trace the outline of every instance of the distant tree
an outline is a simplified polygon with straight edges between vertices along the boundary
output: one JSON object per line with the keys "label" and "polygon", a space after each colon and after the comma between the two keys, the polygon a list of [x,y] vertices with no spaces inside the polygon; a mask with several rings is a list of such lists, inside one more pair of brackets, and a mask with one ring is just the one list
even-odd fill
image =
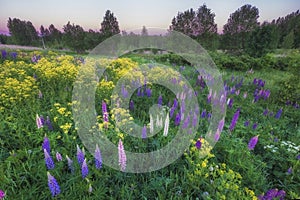
{"label": "distant tree", "polygon": [[76,51],[77,53],[81,53],[86,49],[84,41],[85,37],[85,33],[83,28],[81,26],[72,24],[72,26],[69,21],[67,24],[63,26],[64,34],[63,36],[64,40],[64,41],[69,48]]}
{"label": "distant tree", "polygon": [[49,33],[49,40],[54,43],[54,42],[56,43],[60,43],[62,39],[62,35],[61,31],[60,31],[52,24],[48,27]]}
{"label": "distant tree", "polygon": [[144,26],[142,27],[141,36],[148,36],[148,31],[146,27]]}
{"label": "distant tree", "polygon": [[114,15],[110,10],[107,10],[104,17],[102,22],[101,25],[100,33],[102,34],[104,38],[108,38],[116,34],[120,33],[120,31],[117,19]]}
{"label": "distant tree", "polygon": [[274,22],[277,26],[279,30],[280,34],[280,47],[286,46],[288,41],[285,40],[290,40],[291,42],[292,33],[292,31],[294,35],[293,44],[289,44],[288,46],[291,46],[295,48],[300,48],[300,11],[298,10],[295,12],[293,12],[284,17],[280,17]]}
{"label": "distant tree", "polygon": [[230,16],[226,24],[224,25],[223,30],[224,34],[223,38],[223,42],[225,42],[222,47],[226,46],[227,48],[232,50],[237,49],[245,49],[247,41],[253,30],[258,27],[259,24],[257,20],[259,17],[259,10],[255,7],[248,4],[243,6],[230,15]]}
{"label": "distant tree", "polygon": [[295,35],[294,37],[294,32],[295,31],[291,30],[290,33],[283,38],[282,46],[280,46],[284,49],[290,49],[294,48],[294,41]]}
{"label": "distant tree", "polygon": [[13,19],[9,18],[7,25],[7,26],[12,37],[14,42],[17,44],[24,45],[33,45],[37,42],[38,36],[38,35],[34,27],[30,21],[22,21],[19,19],[15,18]]}
{"label": "distant tree", "polygon": [[102,41],[101,34],[98,32],[94,31],[90,29],[89,31],[85,33],[85,37],[84,41],[86,49],[93,49]]}
{"label": "distant tree", "polygon": [[275,24],[271,24],[266,22],[259,27],[258,27],[251,33],[246,50],[248,54],[254,57],[258,57],[262,56],[271,51],[277,48],[279,39],[279,33],[277,28]]}
{"label": "distant tree", "polygon": [[48,40],[49,35],[49,31],[46,27],[46,30],[43,25],[41,25],[40,30],[40,35],[42,42],[44,50],[45,48],[45,44]]}
{"label": "distant tree", "polygon": [[214,20],[215,16],[215,14],[211,12],[211,9],[207,8],[208,7],[204,4],[204,5],[200,6],[196,12],[192,9],[190,9],[182,13],[178,13],[178,15],[172,19],[171,25],[168,29],[181,32],[193,38],[198,40],[204,47],[212,49],[212,48],[216,48],[217,42],[217,25]]}

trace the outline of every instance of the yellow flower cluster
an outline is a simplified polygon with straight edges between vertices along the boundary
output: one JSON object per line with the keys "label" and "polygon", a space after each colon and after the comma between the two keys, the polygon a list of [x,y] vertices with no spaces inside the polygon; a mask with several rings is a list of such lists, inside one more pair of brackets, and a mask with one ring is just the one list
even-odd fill
{"label": "yellow flower cluster", "polygon": [[5,61],[0,67],[0,101],[5,108],[10,108],[16,106],[16,104],[29,104],[27,105],[33,104],[35,100],[38,95],[38,88],[35,80],[33,77],[28,75],[28,71],[30,71],[31,65],[27,64],[22,61],[18,62],[9,61]]}

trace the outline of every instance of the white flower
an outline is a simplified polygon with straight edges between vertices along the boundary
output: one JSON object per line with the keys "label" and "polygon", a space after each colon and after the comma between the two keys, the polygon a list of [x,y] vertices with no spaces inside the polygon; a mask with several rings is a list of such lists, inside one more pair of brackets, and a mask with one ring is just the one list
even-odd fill
{"label": "white flower", "polygon": [[166,137],[168,133],[169,125],[169,114],[168,112],[165,120],[164,129],[163,137],[164,135]]}

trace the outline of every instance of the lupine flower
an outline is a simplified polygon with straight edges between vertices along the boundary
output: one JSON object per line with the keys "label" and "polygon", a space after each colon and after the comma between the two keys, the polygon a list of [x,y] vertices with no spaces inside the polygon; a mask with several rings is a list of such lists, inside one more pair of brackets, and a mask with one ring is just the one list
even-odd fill
{"label": "lupine flower", "polygon": [[279,110],[275,116],[276,119],[279,119],[282,113],[282,108],[280,109]]}
{"label": "lupine flower", "polygon": [[48,153],[46,149],[44,149],[45,164],[46,164],[47,169],[49,169],[49,170],[54,168],[55,166],[55,165],[52,158]]}
{"label": "lupine flower", "polygon": [[45,150],[49,153],[47,154],[50,154],[50,150],[51,150],[50,146],[50,142],[48,138],[45,136],[42,144],[42,149],[47,149]]}
{"label": "lupine flower", "polygon": [[68,162],[68,166],[70,171],[71,171],[72,174],[74,171],[73,161],[67,156],[69,155],[66,155],[66,158]]}
{"label": "lupine flower", "polygon": [[198,117],[196,113],[194,113],[192,122],[192,126],[195,127],[196,127],[196,126],[198,123]]}
{"label": "lupine flower", "polygon": [[232,108],[233,104],[233,99],[231,98],[230,97],[227,103],[228,107],[231,108]]}
{"label": "lupine flower", "polygon": [[214,140],[217,142],[219,140],[221,131],[218,129],[217,130],[214,136]]}
{"label": "lupine flower", "polygon": [[245,127],[248,127],[250,122],[249,121],[248,119],[244,124]]}
{"label": "lupine flower", "polygon": [[265,117],[268,113],[268,109],[265,109],[263,113],[263,114]]}
{"label": "lupine flower", "polygon": [[120,138],[118,145],[119,162],[120,170],[124,172],[126,168],[126,156],[123,144],[121,139]]}
{"label": "lupine flower", "polygon": [[163,100],[161,94],[158,99],[158,105],[161,106],[162,106]]}
{"label": "lupine flower", "polygon": [[86,161],[86,159],[84,159],[84,160],[81,167],[82,178],[84,179],[88,174],[89,171],[88,168]]}
{"label": "lupine flower", "polygon": [[146,88],[146,93],[147,97],[151,97],[152,93],[152,90],[150,88]]}
{"label": "lupine flower", "polygon": [[256,123],[254,123],[252,127],[254,131],[257,127],[259,125]]}
{"label": "lupine flower", "polygon": [[48,172],[47,171],[48,181],[48,186],[51,192],[52,197],[54,197],[61,193],[60,186],[58,184],[56,179]]}
{"label": "lupine flower", "polygon": [[77,146],[77,158],[79,165],[83,165],[82,164],[85,158],[85,153],[83,147],[82,150],[80,149],[78,145]]}
{"label": "lupine flower", "polygon": [[195,146],[197,149],[200,149],[202,145],[201,138],[200,138],[196,141]]}
{"label": "lupine flower", "polygon": [[184,121],[182,127],[184,129],[186,129],[188,127],[190,120],[190,116],[188,115]]}
{"label": "lupine flower", "polygon": [[56,157],[57,161],[62,161],[62,157],[60,153],[58,152],[56,152]]}
{"label": "lupine flower", "polygon": [[265,195],[261,195],[257,198],[260,200],[271,200],[275,198],[277,199],[280,198],[278,199],[283,200],[285,198],[286,194],[287,193],[283,190],[279,190],[278,192],[278,189],[271,189],[267,191]]}
{"label": "lupine flower", "polygon": [[152,134],[154,131],[154,123],[152,115],[150,113],[150,133]]}
{"label": "lupine flower", "polygon": [[179,125],[181,120],[181,116],[180,113],[177,113],[175,119],[175,123],[174,121],[175,126],[178,126]]}
{"label": "lupine flower", "polygon": [[55,129],[53,127],[50,119],[48,115],[46,118],[46,119],[45,123],[48,128],[48,130],[52,131]]}
{"label": "lupine flower", "polygon": [[174,98],[173,107],[176,109],[178,105],[178,102],[176,98]]}
{"label": "lupine flower", "polygon": [[101,169],[102,167],[102,158],[100,150],[98,146],[98,144],[96,144],[95,155],[95,165],[97,169]]}
{"label": "lupine flower", "polygon": [[131,100],[129,104],[129,108],[132,112],[134,109],[134,102]]}
{"label": "lupine flower", "polygon": [[107,108],[106,105],[105,101],[102,101],[102,110],[103,120],[105,124],[105,128],[107,128],[108,116]]}
{"label": "lupine flower", "polygon": [[2,200],[5,196],[5,192],[1,190],[0,191],[0,200]]}
{"label": "lupine flower", "polygon": [[258,135],[253,137],[252,137],[249,142],[248,144],[248,148],[249,150],[253,150],[255,147],[258,141]]}
{"label": "lupine flower", "polygon": [[144,124],[144,127],[142,129],[142,133],[141,137],[142,139],[146,139],[147,137],[147,128]]}
{"label": "lupine flower", "polygon": [[232,119],[231,124],[229,129],[231,130],[229,131],[233,131],[234,127],[235,129],[236,123],[238,120],[240,112],[240,108],[239,110],[238,108]]}
{"label": "lupine flower", "polygon": [[13,59],[16,59],[17,55],[17,53],[15,52],[11,52],[10,54]]}
{"label": "lupine flower", "polygon": [[36,118],[36,124],[38,129],[42,128],[43,126],[44,125],[42,115],[40,118],[38,114],[37,113]]}
{"label": "lupine flower", "polygon": [[168,112],[165,120],[164,129],[163,136],[165,136],[166,137],[168,133],[169,127],[169,114]]}
{"label": "lupine flower", "polygon": [[172,105],[170,112],[170,117],[172,118],[176,108],[173,106]]}
{"label": "lupine flower", "polygon": [[125,99],[126,98],[128,97],[128,92],[126,88],[125,89],[124,84],[122,84],[121,89],[121,93]]}
{"label": "lupine flower", "polygon": [[201,118],[205,118],[206,116],[206,110],[204,109],[201,114]]}
{"label": "lupine flower", "polygon": [[2,50],[1,52],[2,56],[2,59],[6,59],[7,55],[7,54],[6,50]]}
{"label": "lupine flower", "polygon": [[300,154],[298,154],[297,159],[300,160]]}
{"label": "lupine flower", "polygon": [[218,128],[221,132],[222,131],[224,126],[224,121],[225,123],[224,119],[223,117],[223,119],[219,121]]}
{"label": "lupine flower", "polygon": [[290,167],[287,171],[288,174],[292,174],[292,167]]}
{"label": "lupine flower", "polygon": [[243,98],[246,99],[247,97],[247,93],[246,91],[243,95]]}

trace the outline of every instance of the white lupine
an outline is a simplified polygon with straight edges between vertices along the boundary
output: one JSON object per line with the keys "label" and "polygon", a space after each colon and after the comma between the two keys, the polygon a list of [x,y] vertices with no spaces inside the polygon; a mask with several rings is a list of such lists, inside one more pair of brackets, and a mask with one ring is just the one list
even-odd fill
{"label": "white lupine", "polygon": [[154,124],[152,115],[150,115],[150,133],[152,134],[154,131]]}
{"label": "white lupine", "polygon": [[165,120],[164,129],[163,137],[164,135],[166,137],[168,133],[169,127],[169,114],[168,112]]}

